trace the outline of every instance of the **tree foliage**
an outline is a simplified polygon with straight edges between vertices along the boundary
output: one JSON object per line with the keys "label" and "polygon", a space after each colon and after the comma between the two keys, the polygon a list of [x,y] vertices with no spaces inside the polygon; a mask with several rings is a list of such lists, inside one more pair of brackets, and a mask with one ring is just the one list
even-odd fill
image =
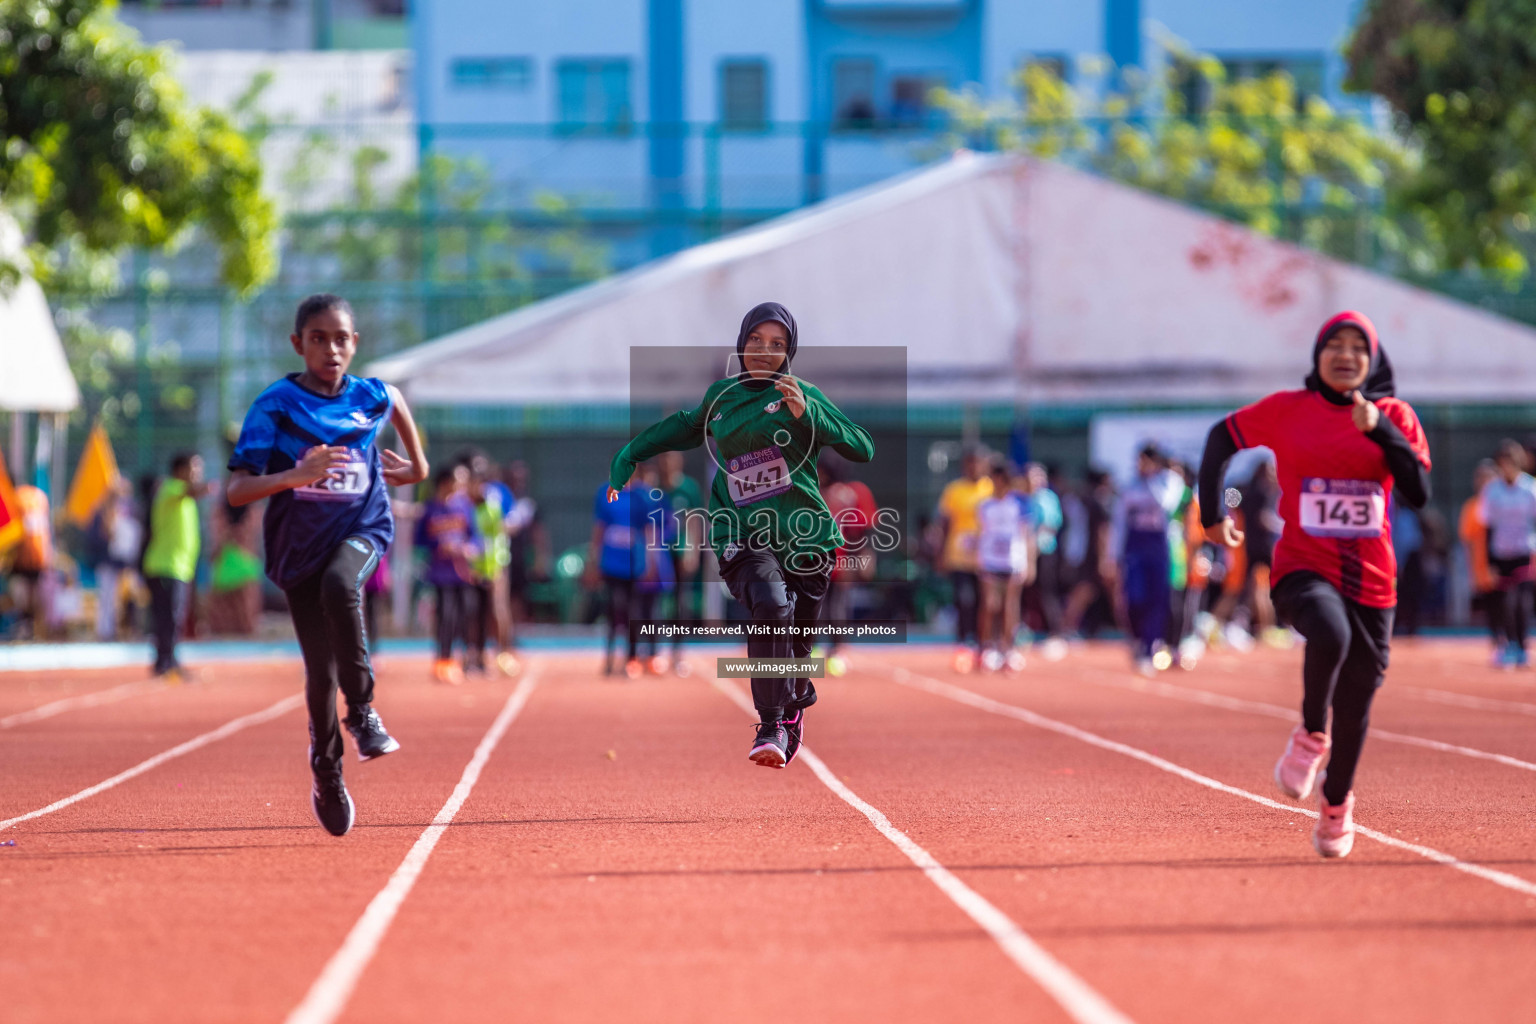
{"label": "tree foliage", "polygon": [[1405,190],[1404,199],[1422,210],[1451,269],[1475,265],[1513,278],[1527,273],[1532,217],[1536,209],[1536,0],[1368,0],[1348,47],[1349,87],[1383,96],[1423,148],[1422,169]]}
{"label": "tree foliage", "polygon": [[974,93],[944,93],[940,98],[958,134],[955,140],[1061,160],[1217,213],[1265,233],[1280,236],[1343,258],[1376,260],[1394,254],[1405,263],[1425,264],[1429,259],[1414,233],[1402,232],[1399,220],[1382,215],[1389,190],[1413,170],[1412,152],[1355,117],[1336,110],[1317,96],[1301,97],[1291,76],[1281,70],[1262,77],[1233,80],[1214,57],[1177,53],[1159,80],[1125,68],[1113,88],[1101,68],[1083,68],[1090,85],[1076,90],[1047,64],[1028,64],[1016,79],[1018,99],[988,103]]}
{"label": "tree foliage", "polygon": [[114,18],[115,0],[0,0],[0,203],[20,221],[31,245],[33,270],[46,284],[67,275],[71,284],[97,284],[116,275],[112,257],[127,246],[172,247],[194,228],[218,244],[225,282],[249,291],[272,277],[277,265],[275,210],[262,191],[261,165],[253,145],[225,116],[189,103],[174,79],[169,51],[145,46]]}

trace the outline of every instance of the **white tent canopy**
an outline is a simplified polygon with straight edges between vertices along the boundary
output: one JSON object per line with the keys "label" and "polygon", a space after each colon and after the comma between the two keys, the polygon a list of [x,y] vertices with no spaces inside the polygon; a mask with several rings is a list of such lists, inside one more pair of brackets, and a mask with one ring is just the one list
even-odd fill
{"label": "white tent canopy", "polygon": [[1057,165],[1010,157],[960,156],[948,162],[782,218],[471,327],[374,363],[369,371],[400,385],[414,402],[430,404],[520,404],[623,402],[630,398],[630,349],[643,345],[719,345],[728,353],[742,313],[765,298],[783,302],[799,320],[801,346],[906,346],[909,401],[1027,401],[1035,404],[1236,401],[1301,383],[1317,327],[1341,308],[1358,308],[1373,317],[1395,364],[1400,393],[1421,401],[1524,401],[1536,394],[1536,329],[1272,239],[1137,190]]}
{"label": "white tent canopy", "polygon": [[[16,412],[68,412],[80,404],[79,390],[69,367],[44,294],[35,281],[24,275],[9,289],[0,283],[0,408]],[[0,262],[19,263],[24,260],[21,233],[13,221],[0,212]]]}

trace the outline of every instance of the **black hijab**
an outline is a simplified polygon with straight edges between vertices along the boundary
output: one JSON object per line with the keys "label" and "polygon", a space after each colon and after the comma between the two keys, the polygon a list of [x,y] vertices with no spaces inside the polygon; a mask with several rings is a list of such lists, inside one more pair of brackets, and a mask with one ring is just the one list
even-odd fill
{"label": "black hijab", "polygon": [[1312,369],[1305,381],[1307,389],[1316,391],[1330,403],[1347,406],[1353,404],[1350,397],[1336,391],[1323,382],[1320,372],[1320,356],[1327,341],[1345,327],[1354,327],[1364,335],[1369,345],[1370,363],[1365,381],[1358,390],[1369,402],[1396,395],[1392,364],[1380,342],[1374,324],[1362,313],[1348,309],[1336,315],[1326,322],[1317,335],[1312,356]]}
{"label": "black hijab", "polygon": [[753,307],[742,320],[736,344],[736,350],[739,361],[743,355],[748,336],[755,327],[766,322],[776,322],[782,325],[787,333],[787,345],[782,371],[777,371],[771,378],[752,378],[746,371],[742,361],[742,370],[739,376],[744,386],[752,390],[767,390],[788,371],[797,349],[797,328],[794,318],[784,306],[775,302],[764,302]]}

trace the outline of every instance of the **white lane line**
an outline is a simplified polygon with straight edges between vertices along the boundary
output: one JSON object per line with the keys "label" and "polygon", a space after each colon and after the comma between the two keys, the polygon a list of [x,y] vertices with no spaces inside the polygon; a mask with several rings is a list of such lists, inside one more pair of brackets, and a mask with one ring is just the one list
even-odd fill
{"label": "white lane line", "polygon": [[1478,697],[1454,692],[1407,686],[1395,688],[1399,691],[1429,702],[1474,709],[1536,716],[1536,705],[1531,704]]}
{"label": "white lane line", "polygon": [[[1225,709],[1263,715],[1296,723],[1301,717],[1294,710],[1278,705],[1227,696],[1199,689],[1139,678],[1124,680],[1110,673],[1100,673],[1089,670],[1075,673],[1073,679],[1106,686]],[[1536,764],[1506,755],[1382,729],[1372,726],[1369,735],[1373,738],[1497,763],[1523,770],[1536,772]]]}
{"label": "white lane line", "polygon": [[59,699],[22,712],[15,713],[0,719],[0,730],[42,720],[67,712],[110,704],[149,690],[166,688],[166,684],[159,680],[137,680],[90,693]]}
{"label": "white lane line", "polygon": [[[932,882],[997,943],[1007,957],[1059,1004],[1068,1016],[1081,1024],[1132,1024],[1131,1019],[1039,945],[1010,918],[948,870],[926,850],[894,826],[882,812],[855,794],[808,747],[802,747],[798,756],[833,793],[862,814]],[[711,683],[753,719],[758,716],[749,698],[735,686],[717,678]]]}
{"label": "white lane line", "polygon": [[[1319,812],[1280,802],[1219,781],[1140,749],[1038,714],[1027,709],[988,698],[972,691],[900,668],[891,668],[892,675],[899,683],[1072,738],[1096,747],[1135,759],[1202,786],[1245,799],[1275,810],[1316,818]],[[1511,874],[1468,862],[1432,848],[1408,842],[1357,824],[1357,832],[1391,847],[1410,852],[1429,860],[1528,896],[1536,896],[1536,884]]]}
{"label": "white lane line", "polygon": [[524,675],[472,755],[451,795],[405,856],[384,887],[375,895],[336,953],[331,957],[301,1003],[286,1017],[287,1024],[328,1024],[339,1017],[396,915],[423,870],[436,845],[469,796],[491,754],[527,702],[537,682],[536,672]]}
{"label": "white lane line", "polygon": [[44,807],[19,816],[0,821],[0,830],[57,811],[128,781],[178,757],[214,743],[252,726],[264,723],[300,706],[304,695],[298,694],[284,698],[267,708],[238,718],[156,755],[112,777]]}

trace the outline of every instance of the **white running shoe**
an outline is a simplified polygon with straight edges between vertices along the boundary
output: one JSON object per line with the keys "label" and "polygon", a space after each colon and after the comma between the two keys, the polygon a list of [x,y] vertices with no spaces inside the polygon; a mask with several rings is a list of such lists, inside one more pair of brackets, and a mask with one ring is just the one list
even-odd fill
{"label": "white running shoe", "polygon": [[1066,640],[1060,637],[1049,637],[1040,646],[1040,652],[1043,659],[1048,662],[1055,662],[1063,660],[1068,654],[1069,646]]}
{"label": "white running shoe", "polygon": [[1005,666],[1008,671],[1013,672],[1020,672],[1026,667],[1026,657],[1023,652],[1017,649],[1012,649],[1005,655]]}
{"label": "white running shoe", "polygon": [[1003,653],[995,648],[990,648],[983,653],[981,659],[981,663],[984,669],[991,672],[995,672],[1000,670],[1004,667],[1005,661]]}
{"label": "white running shoe", "polygon": [[1333,806],[1320,793],[1320,814],[1313,833],[1313,845],[1317,852],[1325,858],[1343,858],[1352,851],[1355,829],[1352,814],[1355,802],[1352,790],[1341,805]]}

